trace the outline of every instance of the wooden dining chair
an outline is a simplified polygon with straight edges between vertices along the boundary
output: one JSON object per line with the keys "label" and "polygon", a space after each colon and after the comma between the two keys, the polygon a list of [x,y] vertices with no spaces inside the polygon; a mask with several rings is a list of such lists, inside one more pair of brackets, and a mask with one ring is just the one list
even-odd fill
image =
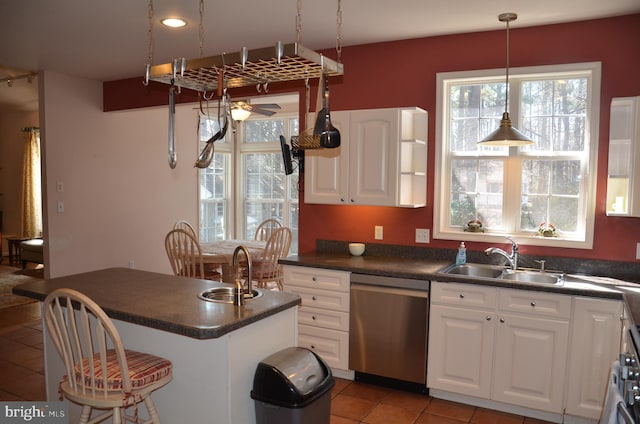
{"label": "wooden dining chair", "polygon": [[274,230],[283,227],[279,220],[273,218],[271,219],[267,219],[260,223],[256,230],[254,238],[255,240],[266,241],[268,240]]}
{"label": "wooden dining chair", "polygon": [[[66,374],[60,381],[59,389],[62,396],[82,406],[79,424],[102,422],[111,415],[113,424],[132,422],[144,424],[161,423],[150,393],[168,384],[172,378],[172,363],[167,359],[150,354],[125,349],[119,334],[112,321],[96,303],[84,294],[68,288],[53,290],[44,300],[43,311],[47,332],[62,359]],[[143,421],[139,421],[139,406],[142,402],[149,417]],[[101,411],[96,417],[90,418],[94,409]]]}
{"label": "wooden dining chair", "polygon": [[199,240],[199,237],[193,226],[187,221],[185,220],[179,220],[174,224],[173,229],[181,229],[189,233],[197,240]]}
{"label": "wooden dining chair", "polygon": [[171,265],[174,275],[205,279],[205,271],[201,246],[196,238],[188,231],[181,229],[173,229],[165,236],[165,249]]}
{"label": "wooden dining chair", "polygon": [[272,288],[269,283],[273,283],[274,287],[282,291],[284,278],[282,268],[278,261],[281,258],[288,256],[289,251],[292,239],[292,231],[287,227],[282,227],[274,230],[267,241],[262,257],[252,262],[253,267],[252,280],[255,281],[256,287],[268,289]]}
{"label": "wooden dining chair", "polygon": [[[207,279],[217,281],[222,281],[222,266],[226,264],[226,258],[223,257],[219,258],[215,258],[211,256],[207,256],[206,259],[203,255],[203,262],[204,278]],[[174,225],[173,229],[181,229],[190,234],[199,244],[199,237],[191,224],[185,220],[179,220]]]}

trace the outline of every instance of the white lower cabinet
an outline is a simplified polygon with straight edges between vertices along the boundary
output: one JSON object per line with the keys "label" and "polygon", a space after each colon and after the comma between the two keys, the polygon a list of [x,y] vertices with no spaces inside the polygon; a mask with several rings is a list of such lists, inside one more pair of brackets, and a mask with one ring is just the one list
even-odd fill
{"label": "white lower cabinet", "polygon": [[556,414],[573,416],[579,419],[597,420],[601,413],[610,364],[617,359],[621,348],[624,303],[620,300],[604,299],[467,284],[432,282],[431,297],[427,383],[428,388]]}
{"label": "white lower cabinet", "polygon": [[571,360],[569,364],[569,369],[567,389],[567,403],[566,410],[567,414],[596,419],[600,416],[605,388],[607,384],[611,363],[618,358],[620,352],[622,329],[623,305],[621,301],[580,297],[575,297],[572,319],[573,327],[570,342],[570,350]]}
{"label": "white lower cabinet", "polygon": [[428,387],[456,393],[554,413],[562,413],[564,388],[564,374],[567,358],[571,296],[464,284],[432,282],[428,372]]}
{"label": "white lower cabinet", "polygon": [[284,289],[298,294],[301,298],[302,302],[298,310],[298,345],[310,349],[319,355],[332,368],[348,371],[349,345],[349,306],[350,272],[287,265],[283,267],[284,277]]}

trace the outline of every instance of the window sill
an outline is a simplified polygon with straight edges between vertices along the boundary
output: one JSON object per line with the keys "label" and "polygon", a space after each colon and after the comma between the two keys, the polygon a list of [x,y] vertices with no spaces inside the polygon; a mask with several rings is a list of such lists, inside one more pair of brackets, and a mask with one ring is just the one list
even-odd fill
{"label": "window sill", "polygon": [[480,242],[487,243],[505,243],[505,237],[511,237],[520,245],[542,246],[551,247],[581,249],[592,249],[593,245],[592,240],[582,240],[563,237],[544,237],[525,233],[519,234],[515,234],[492,232],[467,232],[462,230],[448,231],[440,231],[434,230],[433,239]]}

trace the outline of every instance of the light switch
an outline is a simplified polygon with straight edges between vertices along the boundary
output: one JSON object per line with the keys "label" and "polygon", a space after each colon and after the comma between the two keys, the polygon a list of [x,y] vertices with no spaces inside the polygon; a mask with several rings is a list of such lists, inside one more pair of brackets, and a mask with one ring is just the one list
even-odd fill
{"label": "light switch", "polygon": [[64,211],[64,202],[62,201],[58,201],[57,206],[57,212],[59,213],[63,213]]}

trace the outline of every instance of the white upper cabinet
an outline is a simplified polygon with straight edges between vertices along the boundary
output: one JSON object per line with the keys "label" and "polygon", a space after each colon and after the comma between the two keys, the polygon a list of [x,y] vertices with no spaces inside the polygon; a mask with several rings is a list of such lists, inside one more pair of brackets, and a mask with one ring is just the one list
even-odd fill
{"label": "white upper cabinet", "polygon": [[624,98],[613,98],[611,104],[609,146],[608,173],[606,206],[606,214],[612,216],[619,216],[640,217],[640,97],[626,97]]}
{"label": "white upper cabinet", "polygon": [[333,149],[306,150],[305,155],[305,203],[340,204],[412,207],[426,206],[427,121],[427,112],[418,108],[379,109],[331,112],[332,123],[341,132],[341,147]]}

